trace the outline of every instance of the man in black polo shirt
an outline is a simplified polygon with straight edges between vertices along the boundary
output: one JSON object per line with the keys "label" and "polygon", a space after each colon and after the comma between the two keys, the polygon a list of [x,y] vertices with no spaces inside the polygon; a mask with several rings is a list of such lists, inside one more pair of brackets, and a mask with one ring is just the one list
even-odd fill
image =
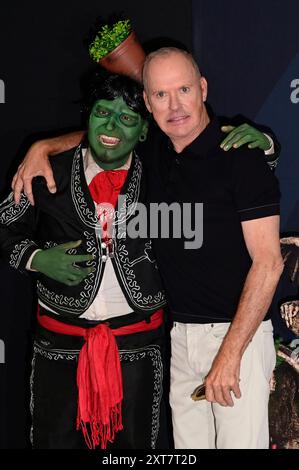
{"label": "man in black polo shirt", "polygon": [[[207,82],[200,74],[196,64],[190,55],[177,49],[163,48],[147,57],[143,74],[146,105],[164,134],[157,130],[151,137],[151,159],[147,169],[150,202],[180,203],[184,217],[184,204],[203,203],[203,245],[194,249],[186,249],[186,238],[157,238],[154,245],[174,322],[172,332],[171,385],[170,400],[172,406],[175,448],[267,448],[269,444],[268,435],[268,416],[269,382],[275,363],[275,353],[271,324],[267,312],[283,267],[279,245],[279,191],[277,181],[265,162],[261,152],[244,147],[225,153],[220,146],[223,136],[219,120],[208,114],[205,104],[207,93]],[[190,395],[200,382],[206,382],[206,400],[193,402]]]}

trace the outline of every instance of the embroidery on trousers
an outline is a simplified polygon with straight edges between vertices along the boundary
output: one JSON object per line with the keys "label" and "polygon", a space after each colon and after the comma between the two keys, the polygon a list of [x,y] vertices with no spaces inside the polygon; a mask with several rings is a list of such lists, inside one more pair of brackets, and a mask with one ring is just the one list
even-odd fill
{"label": "embroidery on trousers", "polygon": [[[154,380],[153,387],[152,416],[151,435],[151,448],[155,450],[159,429],[160,407],[163,391],[163,366],[160,348],[158,345],[151,345],[142,348],[131,350],[119,350],[120,357],[120,361],[127,361],[134,362],[149,357],[152,363]],[[30,389],[31,393],[30,408],[33,424],[34,402],[34,397],[33,388],[36,356],[39,355],[47,359],[56,361],[63,360],[71,361],[78,360],[79,350],[52,349],[42,347],[36,341],[34,344],[34,353],[32,361],[32,370],[30,380]],[[31,442],[33,445],[33,425],[32,423],[31,432]]]}

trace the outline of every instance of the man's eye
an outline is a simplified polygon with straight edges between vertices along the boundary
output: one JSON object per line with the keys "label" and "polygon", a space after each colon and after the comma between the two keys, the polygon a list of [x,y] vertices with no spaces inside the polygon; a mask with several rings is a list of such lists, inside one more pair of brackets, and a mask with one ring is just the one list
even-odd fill
{"label": "man's eye", "polygon": [[156,93],[156,96],[159,98],[164,98],[165,96],[165,92],[161,91],[160,91]]}
{"label": "man's eye", "polygon": [[182,93],[188,93],[190,91],[190,87],[184,86],[181,88]]}
{"label": "man's eye", "polygon": [[120,119],[120,121],[124,124],[128,126],[132,126],[136,125],[138,121],[138,117],[136,117],[129,115],[125,114],[121,114]]}
{"label": "man's eye", "polygon": [[97,117],[98,116],[101,117],[105,117],[109,116],[110,113],[108,111],[100,109],[97,109],[95,113]]}

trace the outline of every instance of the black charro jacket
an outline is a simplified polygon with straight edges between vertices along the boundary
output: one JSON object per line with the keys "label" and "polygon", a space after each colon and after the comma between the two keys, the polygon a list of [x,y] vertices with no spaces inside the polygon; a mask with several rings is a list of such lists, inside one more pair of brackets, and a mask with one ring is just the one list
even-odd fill
{"label": "black charro jacket", "polygon": [[[31,254],[38,248],[46,249],[69,241],[82,240],[82,245],[68,252],[74,254],[93,254],[96,258],[86,264],[95,268],[78,286],[67,286],[39,273],[37,277],[37,292],[40,302],[56,313],[52,315],[57,319],[57,314],[69,323],[81,323],[78,319],[89,307],[95,298],[100,287],[105,267],[105,250],[102,244],[96,211],[85,178],[81,145],[77,148],[51,158],[51,162],[57,187],[57,194],[49,194],[44,178],[35,178],[33,185],[35,204],[33,208],[29,203],[27,198],[23,193],[19,206],[15,205],[12,193],[0,206],[0,247],[2,255],[12,267],[24,272]],[[133,311],[145,318],[165,304],[165,299],[150,239],[123,237],[124,226],[134,217],[137,202],[145,202],[145,181],[142,171],[142,163],[135,153],[127,177],[121,193],[126,199],[116,211],[113,225],[114,233],[114,257],[112,261],[116,275],[126,299]],[[87,323],[82,318],[82,324]]]}

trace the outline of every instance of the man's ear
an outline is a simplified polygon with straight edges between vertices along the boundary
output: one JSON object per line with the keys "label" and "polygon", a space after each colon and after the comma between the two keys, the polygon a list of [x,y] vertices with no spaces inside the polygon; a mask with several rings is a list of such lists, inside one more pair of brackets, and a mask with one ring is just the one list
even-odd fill
{"label": "man's ear", "polygon": [[143,96],[146,107],[149,112],[152,113],[152,111],[147,95],[145,91],[143,91]]}
{"label": "man's ear", "polygon": [[148,121],[145,120],[143,125],[142,128],[139,138],[139,142],[140,141],[142,142],[146,140],[148,132],[149,125]]}
{"label": "man's ear", "polygon": [[205,102],[207,98],[208,92],[208,85],[207,80],[203,77],[201,77],[200,80],[200,84],[202,95],[203,102]]}

